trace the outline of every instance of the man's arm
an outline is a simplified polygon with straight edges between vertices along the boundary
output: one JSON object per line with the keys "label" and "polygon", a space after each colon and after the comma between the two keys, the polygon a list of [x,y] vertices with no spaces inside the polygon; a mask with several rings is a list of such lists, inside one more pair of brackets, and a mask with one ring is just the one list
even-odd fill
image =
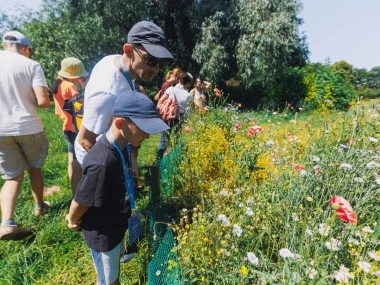
{"label": "man's arm", "polygon": [[80,229],[81,219],[84,214],[88,209],[89,207],[82,205],[73,200],[70,207],[68,216],[67,214],[65,219],[68,223],[68,227],[72,230],[78,230]]}
{"label": "man's arm", "polygon": [[93,133],[95,132],[90,131],[82,124],[79,131],[78,136],[78,141],[79,143],[87,152],[94,146],[96,142],[96,138],[98,137],[98,134]]}
{"label": "man's arm", "polygon": [[48,90],[47,87],[43,86],[36,86],[32,88],[34,89],[33,90],[36,98],[36,102],[39,107],[44,108],[48,108],[50,105],[50,101],[47,90]]}

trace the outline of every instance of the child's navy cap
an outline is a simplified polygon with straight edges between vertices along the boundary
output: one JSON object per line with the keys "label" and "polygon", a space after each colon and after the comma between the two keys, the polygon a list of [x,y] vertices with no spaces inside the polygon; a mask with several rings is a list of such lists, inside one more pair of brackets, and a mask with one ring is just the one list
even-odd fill
{"label": "child's navy cap", "polygon": [[116,100],[113,109],[113,116],[118,117],[128,118],[132,120],[140,129],[146,133],[151,134],[159,133],[166,130],[171,129],[164,121],[160,119],[157,112],[156,107],[152,101],[148,97],[141,93],[136,91],[128,91],[119,95]]}

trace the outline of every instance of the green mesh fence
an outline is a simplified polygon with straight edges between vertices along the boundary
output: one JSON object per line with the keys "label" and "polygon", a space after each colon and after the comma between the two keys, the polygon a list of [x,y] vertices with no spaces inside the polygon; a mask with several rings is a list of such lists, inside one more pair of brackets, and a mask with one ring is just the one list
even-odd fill
{"label": "green mesh fence", "polygon": [[169,227],[167,227],[166,233],[163,238],[159,243],[159,245],[155,255],[149,263],[148,268],[148,285],[158,284],[163,285],[165,284],[170,285],[182,285],[179,276],[179,271],[177,258],[176,253],[174,249],[174,238],[172,229]]}
{"label": "green mesh fence", "polygon": [[180,185],[173,185],[177,182],[173,179],[169,179],[169,177],[173,178],[173,176],[179,177],[181,175],[178,171],[178,166],[181,162],[181,158],[182,154],[185,150],[184,149],[185,145],[182,139],[177,146],[171,150],[168,154],[164,156],[160,163],[161,175],[161,184],[165,191],[165,195],[168,197],[171,193],[171,189],[175,189],[173,188]]}
{"label": "green mesh fence", "polygon": [[[149,204],[148,227],[149,225],[148,246],[149,259],[148,270],[148,285],[181,285],[180,274],[180,269],[178,265],[178,261],[175,249],[173,231],[168,224],[171,222],[168,216],[165,205],[163,204],[159,185],[155,185],[152,189]],[[183,145],[181,142],[161,160],[160,165],[161,173],[160,177],[162,186],[165,191],[166,196],[169,196],[173,186],[168,178],[175,173],[177,164],[181,156]]]}

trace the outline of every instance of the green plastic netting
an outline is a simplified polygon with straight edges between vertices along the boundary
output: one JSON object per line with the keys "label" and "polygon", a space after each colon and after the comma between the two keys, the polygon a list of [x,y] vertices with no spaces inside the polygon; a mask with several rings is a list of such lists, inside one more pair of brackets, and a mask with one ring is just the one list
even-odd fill
{"label": "green plastic netting", "polygon": [[168,154],[164,156],[160,163],[161,175],[161,184],[165,191],[166,198],[167,197],[171,196],[171,189],[179,185],[174,185],[174,180],[168,178],[174,175],[178,176],[181,173],[178,173],[179,165],[181,163],[181,159],[182,155],[185,150],[185,145],[182,139],[177,146],[171,150]]}
{"label": "green plastic netting", "polygon": [[[152,190],[160,193],[152,193],[150,194],[148,222],[149,228],[148,251],[149,255],[148,274],[148,285],[178,285],[182,284],[180,278],[180,270],[178,263],[177,255],[175,249],[173,231],[169,225],[170,221],[165,207],[161,199],[160,186]],[[160,165],[161,172],[160,176],[162,188],[165,190],[166,197],[170,196],[171,191],[170,190],[174,185],[170,184],[169,176],[176,172],[177,164],[180,159],[183,147],[183,143],[181,142],[161,160]]]}
{"label": "green plastic netting", "polygon": [[171,228],[167,227],[166,233],[163,238],[159,243],[156,253],[153,258],[149,263],[148,268],[148,285],[158,284],[163,285],[165,284],[170,285],[180,285],[181,283],[179,275],[179,269],[178,265],[177,256],[174,247],[174,241],[173,232]]}

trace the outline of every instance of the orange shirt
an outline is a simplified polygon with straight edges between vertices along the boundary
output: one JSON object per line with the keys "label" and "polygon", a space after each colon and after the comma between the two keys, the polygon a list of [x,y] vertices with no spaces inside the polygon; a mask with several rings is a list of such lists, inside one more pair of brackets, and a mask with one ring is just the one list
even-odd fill
{"label": "orange shirt", "polygon": [[64,131],[68,131],[75,132],[72,122],[72,118],[71,114],[67,113],[68,112],[63,111],[64,100],[70,99],[74,97],[79,94],[79,92],[76,86],[71,82],[64,80],[61,83],[58,88],[58,92],[55,94],[53,94],[53,98],[55,103],[55,114],[60,117],[63,121],[63,129]]}

